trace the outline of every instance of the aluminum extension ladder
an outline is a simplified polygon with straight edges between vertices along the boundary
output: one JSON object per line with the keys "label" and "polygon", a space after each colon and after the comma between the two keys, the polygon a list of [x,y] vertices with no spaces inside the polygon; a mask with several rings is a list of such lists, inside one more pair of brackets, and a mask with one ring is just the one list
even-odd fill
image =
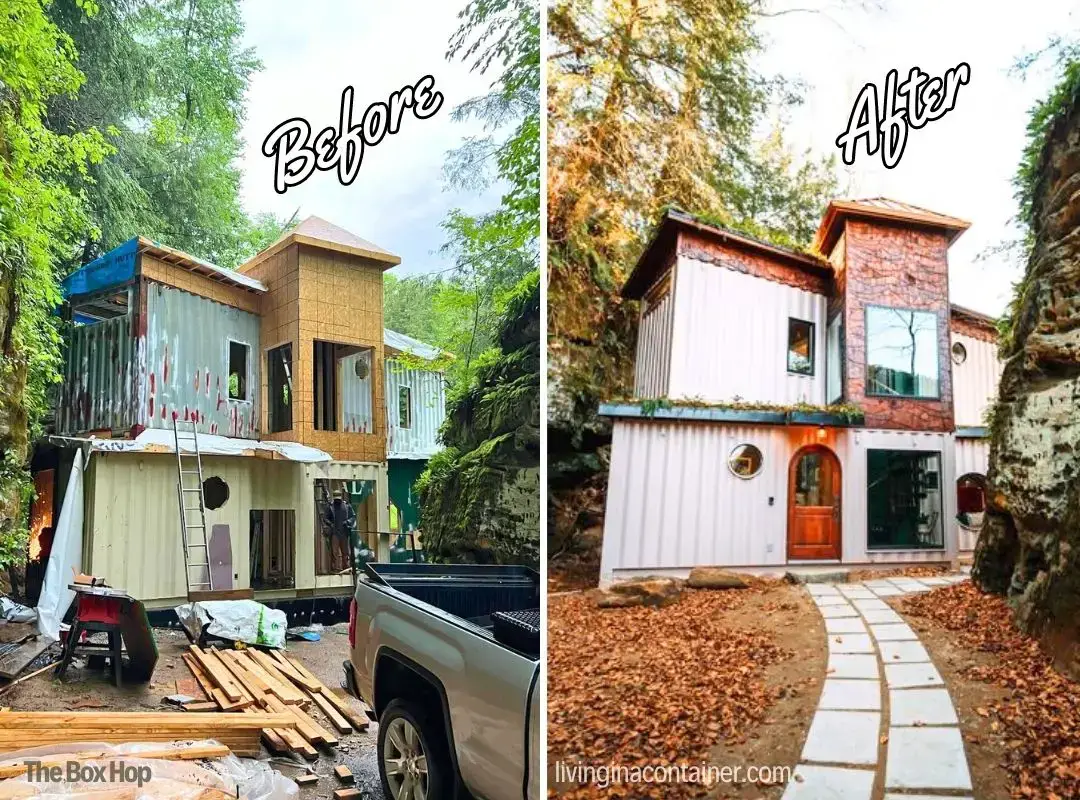
{"label": "aluminum extension ladder", "polygon": [[[203,485],[203,477],[196,422],[187,420],[181,421],[173,418],[173,426],[178,475],[177,485],[180,514],[180,525],[185,566],[185,576],[188,594],[194,591],[213,591],[213,583],[210,565]],[[198,479],[195,486],[189,485],[192,477]],[[197,505],[189,504],[192,497],[197,498]],[[186,444],[189,453],[181,452]]]}

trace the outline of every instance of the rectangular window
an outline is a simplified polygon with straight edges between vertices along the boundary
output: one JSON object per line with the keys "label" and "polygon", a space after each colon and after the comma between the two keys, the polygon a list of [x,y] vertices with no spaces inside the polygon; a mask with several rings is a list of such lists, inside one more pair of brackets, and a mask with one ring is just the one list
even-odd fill
{"label": "rectangular window", "polygon": [[314,426],[315,430],[338,431],[337,421],[338,417],[337,410],[339,401],[338,392],[336,344],[317,340],[313,344],[313,374]]}
{"label": "rectangular window", "polygon": [[876,450],[867,450],[867,463],[868,549],[940,549],[944,547],[943,532],[941,482],[941,457],[939,452]]}
{"label": "rectangular window", "polygon": [[803,375],[814,375],[814,324],[810,322],[789,318],[788,325],[788,341],[787,368],[788,372]]}
{"label": "rectangular window", "polygon": [[896,397],[939,398],[939,370],[937,316],[934,312],[916,311],[884,307],[868,306],[866,310],[866,364],[867,374],[866,391],[868,395]]}
{"label": "rectangular window", "polygon": [[285,432],[292,429],[292,405],[293,393],[291,379],[292,365],[291,344],[285,344],[267,351],[268,397],[269,412],[268,417],[269,433]]}
{"label": "rectangular window", "polygon": [[249,345],[229,340],[228,391],[230,400],[247,401],[251,399],[248,394],[248,359],[250,349]]}
{"label": "rectangular window", "polygon": [[830,404],[839,402],[843,395],[842,374],[842,340],[841,317],[838,313],[827,325],[826,336],[826,402]]}
{"label": "rectangular window", "polygon": [[400,386],[398,392],[398,423],[400,428],[411,428],[411,388],[406,386]]}

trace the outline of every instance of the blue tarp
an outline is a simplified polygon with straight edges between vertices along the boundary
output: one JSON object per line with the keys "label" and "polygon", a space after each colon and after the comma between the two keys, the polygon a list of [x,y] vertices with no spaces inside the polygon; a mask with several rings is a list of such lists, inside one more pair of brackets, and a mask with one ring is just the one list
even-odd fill
{"label": "blue tarp", "polygon": [[135,277],[138,246],[137,236],[106,253],[67,276],[61,286],[63,295],[66,299],[76,295],[84,295],[127,283]]}

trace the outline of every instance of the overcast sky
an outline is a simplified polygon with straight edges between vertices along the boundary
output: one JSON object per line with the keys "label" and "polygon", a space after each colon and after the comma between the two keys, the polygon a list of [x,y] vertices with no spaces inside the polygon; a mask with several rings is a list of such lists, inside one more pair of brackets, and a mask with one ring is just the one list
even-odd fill
{"label": "overcast sky", "polygon": [[[456,14],[465,0],[413,0],[394,2],[371,0],[244,0],[245,44],[254,47],[265,68],[254,76],[248,95],[244,154],[241,160],[243,201],[248,212],[272,211],[287,218],[299,207],[301,218],[316,214],[401,256],[402,264],[391,272],[398,275],[433,272],[451,264],[437,252],[444,240],[440,224],[451,207],[476,212],[492,208],[499,198],[496,190],[481,198],[470,192],[447,192],[442,172],[446,152],[459,144],[464,136],[481,132],[476,124],[451,122],[450,113],[454,106],[485,91],[491,78],[471,73],[461,62],[448,63],[444,56],[449,38],[457,28]],[[268,133],[281,122],[296,116],[307,118],[315,132],[337,123],[342,89],[354,86],[357,123],[365,108],[429,74],[446,99],[436,115],[424,121],[407,114],[399,132],[367,151],[355,182],[342,187],[335,172],[317,172],[304,183],[279,196],[273,189],[274,161],[262,155],[260,146]]]}
{"label": "overcast sky", "polygon": [[[1009,73],[1018,56],[1044,48],[1052,35],[1077,29],[1080,18],[1078,3],[1059,0],[1027,0],[1023,3],[951,0],[882,0],[883,10],[866,10],[851,2],[845,7],[832,4],[824,14],[792,13],[768,20],[762,26],[767,50],[761,62],[768,72],[802,79],[807,85],[807,103],[790,115],[784,130],[793,142],[821,153],[836,153],[841,182],[850,197],[886,196],[966,219],[973,225],[950,249],[951,301],[996,315],[1004,309],[1020,271],[1003,258],[975,259],[1013,232],[1007,224],[1016,211],[1011,182],[1024,146],[1028,111],[1037,100],[1046,97],[1052,85],[1050,64],[1023,77]],[[833,141],[845,128],[856,97],[864,83],[873,82],[883,89],[886,72],[895,67],[903,77],[913,65],[936,77],[963,61],[971,66],[971,83],[960,88],[954,111],[921,129],[910,131],[902,161],[892,170],[884,169],[879,154],[869,158],[862,146],[851,171],[844,169]],[[804,0],[777,0],[775,8],[812,5]]]}

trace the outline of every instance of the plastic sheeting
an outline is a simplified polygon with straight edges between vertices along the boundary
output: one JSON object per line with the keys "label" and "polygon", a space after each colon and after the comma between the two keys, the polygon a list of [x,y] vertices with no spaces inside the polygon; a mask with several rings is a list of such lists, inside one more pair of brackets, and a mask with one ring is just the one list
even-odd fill
{"label": "plastic sheeting", "polygon": [[76,451],[52,545],[37,609],[38,615],[38,631],[52,641],[59,641],[61,622],[74,598],[74,592],[67,588],[75,574],[80,571],[84,507],[83,486],[84,462],[82,449]]}
{"label": "plastic sheeting", "polygon": [[176,607],[175,611],[181,622],[193,639],[198,640],[204,628],[208,634],[232,641],[239,641],[249,644],[284,649],[287,624],[287,616],[284,611],[272,609],[253,600],[235,600],[231,601],[200,601]]}
{"label": "plastic sheeting", "polygon": [[[199,433],[198,440],[201,455],[254,456],[257,451],[269,452],[288,460],[307,463],[328,462],[333,460],[330,454],[316,448],[294,442],[278,441],[262,441]],[[134,439],[104,439],[58,436],[48,437],[55,443],[65,446],[87,444],[95,451],[110,453],[133,452],[158,453],[175,453],[174,434],[172,430],[151,428],[143,431]],[[187,453],[192,451],[182,440],[182,450]]]}
{"label": "plastic sheeting", "polygon": [[[37,779],[27,772],[3,782],[3,798],[100,798],[106,796],[145,798],[156,800],[205,800],[209,798],[244,798],[248,800],[293,800],[298,794],[298,784],[274,770],[265,762],[229,756],[201,762],[139,758],[139,753],[163,748],[162,743],[129,743],[114,745],[99,743],[79,743],[32,748],[2,755],[0,764],[13,765],[28,761],[63,761],[64,780],[56,782]],[[77,754],[85,775],[92,776],[92,780],[66,781],[68,764]],[[192,742],[192,746],[215,744],[212,740]],[[93,767],[105,768],[100,780],[94,773]],[[99,757],[84,759],[89,753]]]}

